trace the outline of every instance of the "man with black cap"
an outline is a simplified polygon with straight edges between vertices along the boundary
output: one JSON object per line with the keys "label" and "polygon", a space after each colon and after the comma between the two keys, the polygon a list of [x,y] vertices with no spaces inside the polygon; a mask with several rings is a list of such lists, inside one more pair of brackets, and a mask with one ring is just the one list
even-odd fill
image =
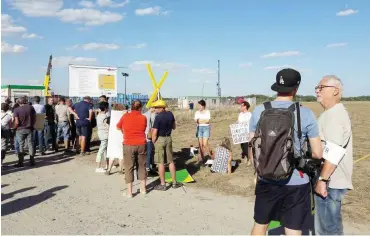
{"label": "man with black cap", "polygon": [[[304,221],[311,211],[310,200],[310,185],[308,175],[296,169],[294,164],[283,180],[276,178],[270,178],[265,174],[270,162],[265,162],[261,164],[261,156],[271,162],[278,160],[277,166],[284,166],[282,159],[278,159],[280,153],[286,153],[286,150],[275,143],[280,143],[280,130],[275,130],[272,128],[266,129],[260,128],[265,124],[264,128],[268,126],[271,127],[282,125],[284,121],[275,117],[266,123],[266,114],[272,111],[281,112],[275,108],[280,108],[286,111],[292,108],[291,119],[294,123],[294,134],[292,134],[294,149],[290,143],[290,151],[291,155],[287,158],[293,158],[300,155],[304,142],[307,138],[312,149],[312,156],[315,158],[322,158],[322,150],[318,126],[314,114],[310,109],[294,104],[293,99],[297,92],[301,81],[301,76],[299,72],[293,69],[288,68],[278,72],[276,76],[276,82],[270,88],[278,93],[275,100],[256,107],[252,114],[250,122],[250,137],[252,144],[249,153],[251,159],[253,149],[253,157],[257,167],[257,180],[255,194],[256,194],[254,214],[255,223],[250,235],[265,235],[269,223],[273,220],[279,220],[284,228],[286,235],[301,235],[304,227]],[[273,150],[261,150],[266,148],[266,143],[270,143]],[[302,138],[298,138],[298,125],[300,123]],[[298,123],[297,114],[297,109],[299,109],[300,118]],[[261,143],[255,145],[256,138],[260,139]],[[291,121],[287,127],[292,127]],[[266,132],[266,134],[261,136],[261,132]],[[260,152],[255,151],[260,146]],[[272,175],[279,175],[273,171]],[[283,172],[288,169],[283,167]]]}

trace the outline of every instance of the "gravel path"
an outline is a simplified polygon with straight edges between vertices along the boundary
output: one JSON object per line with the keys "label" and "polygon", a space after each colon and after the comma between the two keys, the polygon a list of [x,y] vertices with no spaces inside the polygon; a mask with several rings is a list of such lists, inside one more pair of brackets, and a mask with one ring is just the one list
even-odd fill
{"label": "gravel path", "polygon": [[[186,188],[170,189],[166,192],[150,191],[147,196],[138,195],[131,199],[121,196],[125,187],[122,175],[116,174],[109,176],[99,173],[95,173],[95,155],[80,157],[61,157],[61,155],[49,155],[37,160],[37,166],[32,168],[26,164],[24,168],[16,169],[12,167],[2,168],[2,213],[1,226],[2,234],[6,235],[13,234],[219,234],[249,234],[253,223],[253,199],[234,196],[225,196],[208,190],[193,188],[188,184]],[[369,226],[345,224],[346,234],[370,233]],[[16,162],[16,156],[6,156],[4,164],[9,165]],[[158,178],[151,178],[151,183]]]}

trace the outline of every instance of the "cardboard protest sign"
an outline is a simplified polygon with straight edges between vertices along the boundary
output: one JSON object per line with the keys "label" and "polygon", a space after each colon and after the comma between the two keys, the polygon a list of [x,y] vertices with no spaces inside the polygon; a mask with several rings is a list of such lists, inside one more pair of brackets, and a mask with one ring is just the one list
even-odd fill
{"label": "cardboard protest sign", "polygon": [[36,121],[34,126],[35,130],[40,130],[44,129],[45,123],[45,115],[47,114],[43,113],[39,113],[41,114],[36,114]]}
{"label": "cardboard protest sign", "polygon": [[231,123],[230,128],[232,139],[234,144],[246,143],[248,141],[249,129],[249,124],[247,123],[235,123],[237,124],[232,124]]}

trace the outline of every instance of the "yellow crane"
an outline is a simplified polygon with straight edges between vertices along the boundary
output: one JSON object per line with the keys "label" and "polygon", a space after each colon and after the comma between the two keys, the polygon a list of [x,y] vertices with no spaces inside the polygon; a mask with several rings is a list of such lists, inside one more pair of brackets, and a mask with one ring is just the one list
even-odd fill
{"label": "yellow crane", "polygon": [[44,95],[45,97],[50,96],[51,96],[50,91],[49,85],[50,83],[50,77],[52,66],[52,55],[50,55],[49,58],[49,60],[46,74],[44,80]]}

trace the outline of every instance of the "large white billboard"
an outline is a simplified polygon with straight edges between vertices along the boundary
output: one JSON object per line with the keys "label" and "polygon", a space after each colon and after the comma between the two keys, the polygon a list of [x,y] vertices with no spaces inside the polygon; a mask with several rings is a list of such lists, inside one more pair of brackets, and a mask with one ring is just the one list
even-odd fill
{"label": "large white billboard", "polygon": [[98,97],[102,95],[106,95],[108,97],[117,97],[117,76],[118,68],[114,67],[84,66],[86,65],[69,65],[69,97],[82,97],[87,96],[94,97]]}

